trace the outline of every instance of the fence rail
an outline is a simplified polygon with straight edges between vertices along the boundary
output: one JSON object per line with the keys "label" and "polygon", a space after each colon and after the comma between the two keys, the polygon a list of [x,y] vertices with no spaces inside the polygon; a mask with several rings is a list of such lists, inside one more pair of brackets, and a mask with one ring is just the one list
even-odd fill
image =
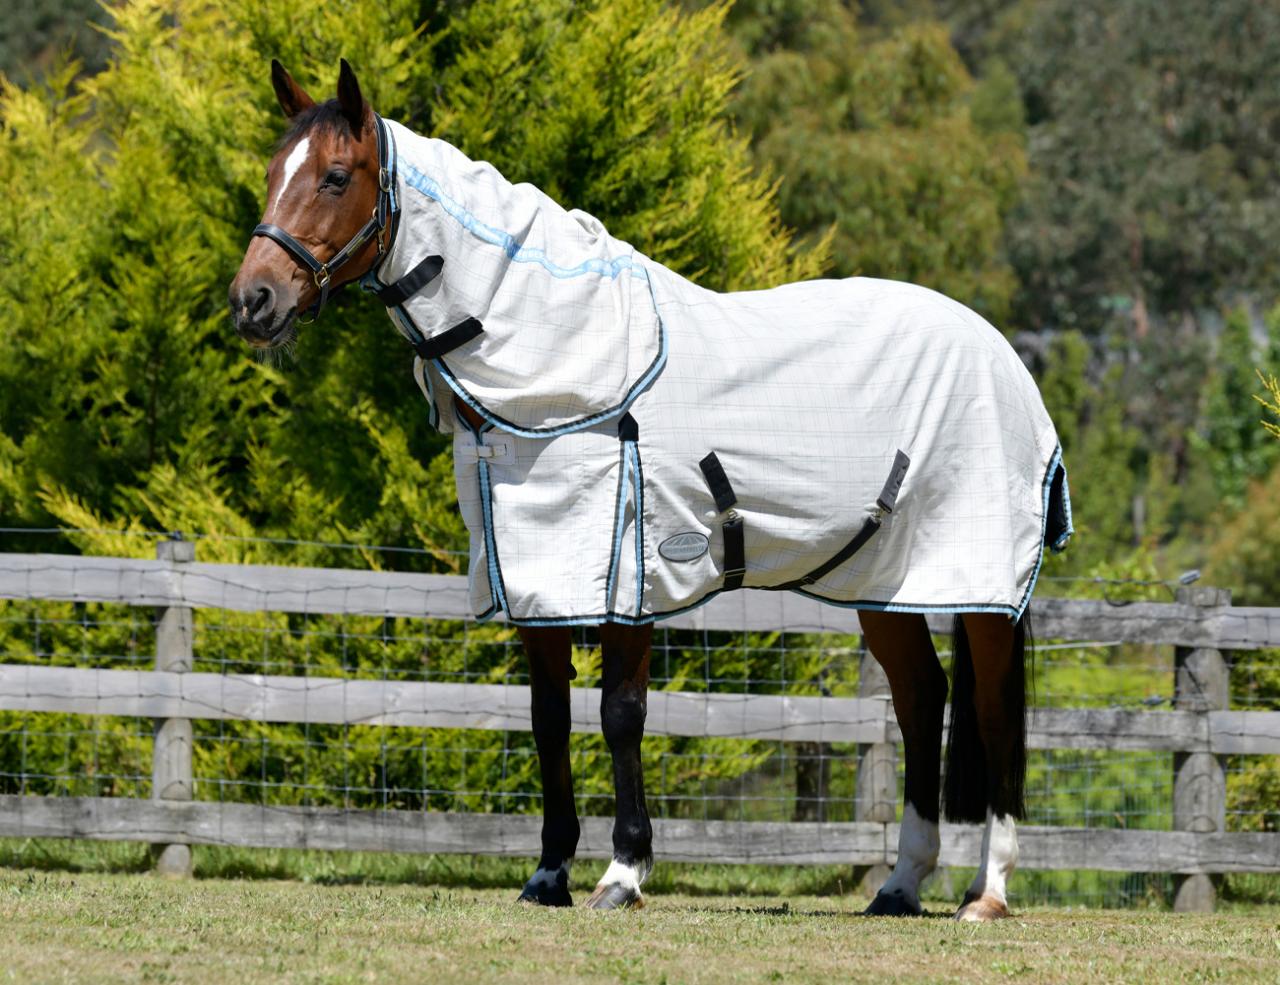
{"label": "fence rail", "polygon": [[[530,692],[527,686],[308,677],[93,669],[0,664],[0,706],[1,710],[184,719],[202,719],[314,724],[375,725],[484,730],[530,730]],[[654,691],[649,695],[646,733],[656,735],[854,743],[897,743],[902,740],[888,699]],[[1280,754],[1280,712],[1031,708],[1028,724],[1028,748],[1137,750],[1226,754]],[[600,689],[583,687],[571,689],[571,715],[576,731],[600,733]]]}
{"label": "fence rail", "polygon": [[[157,725],[155,799],[0,795],[0,836],[51,836],[161,843],[177,872],[190,867],[189,844],[537,855],[541,820],[537,816],[270,806],[190,800],[191,719],[519,731],[531,728],[527,686],[192,672],[192,609],[471,620],[465,579],[452,576],[194,562],[188,546],[164,542],[155,561],[39,554],[0,554],[0,598],[113,603],[158,607],[156,671],[0,664],[0,710],[155,718]],[[1175,710],[1034,708],[1027,739],[1032,749],[1143,750],[1175,753],[1175,826],[1192,830],[1160,831],[1029,826],[1020,830],[1021,864],[1030,868],[1183,873],[1195,883],[1187,907],[1213,905],[1208,872],[1280,872],[1280,833],[1225,832],[1222,755],[1280,755],[1280,711],[1227,711],[1220,651],[1280,647],[1280,609],[1232,607],[1215,590],[1195,588],[1169,603],[1038,599],[1035,617],[1040,638],[1175,645],[1179,655]],[[650,695],[647,732],[660,735],[860,744],[888,755],[900,737],[889,701],[869,683],[859,698],[657,691]],[[838,862],[859,865],[893,864],[898,826],[878,816],[849,823],[656,820],[655,847],[664,858],[764,863]],[[744,592],[728,594],[664,624],[679,629],[858,634],[857,614],[788,593]],[[941,864],[972,864],[978,853],[980,829],[944,824]],[[599,690],[583,687],[571,691],[574,729],[599,733]],[[610,852],[609,818],[584,817],[582,855],[605,858]]]}
{"label": "fence rail", "polygon": [[[473,619],[466,579],[461,576],[263,565],[240,565],[64,555],[15,553],[0,555],[0,598],[123,603],[144,606],[467,620]],[[1242,607],[1207,608],[1176,602],[1167,603],[1037,598],[1034,606],[1037,634],[1046,639],[1109,641],[1237,650],[1280,647],[1280,608]],[[827,605],[794,593],[747,590],[719,595],[704,606],[662,621],[668,628],[701,630],[861,634],[856,610]],[[950,630],[950,616],[930,616],[930,627],[939,632]]]}
{"label": "fence rail", "polygon": [[[0,836],[54,837],[254,847],[389,852],[537,856],[540,851],[541,816],[372,810],[228,803],[174,802],[113,798],[0,795]],[[1279,835],[1267,833],[1206,833],[1023,825],[1018,831],[1019,866],[1030,869],[1092,869],[1127,872],[1155,871],[1188,874],[1243,872],[1280,873]],[[867,822],[734,822],[658,818],[654,820],[654,852],[663,860],[766,864],[872,864],[897,861],[898,824]],[[942,824],[940,866],[972,866],[980,853],[982,826]],[[578,857],[604,859],[612,855],[612,818],[583,817]]]}

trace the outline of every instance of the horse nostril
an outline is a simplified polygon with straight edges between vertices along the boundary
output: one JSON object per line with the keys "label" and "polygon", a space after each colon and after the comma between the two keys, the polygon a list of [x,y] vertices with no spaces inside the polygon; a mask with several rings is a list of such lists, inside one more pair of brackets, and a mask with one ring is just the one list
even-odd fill
{"label": "horse nostril", "polygon": [[259,287],[252,299],[249,312],[251,320],[259,321],[274,309],[274,292],[272,288],[264,285]]}

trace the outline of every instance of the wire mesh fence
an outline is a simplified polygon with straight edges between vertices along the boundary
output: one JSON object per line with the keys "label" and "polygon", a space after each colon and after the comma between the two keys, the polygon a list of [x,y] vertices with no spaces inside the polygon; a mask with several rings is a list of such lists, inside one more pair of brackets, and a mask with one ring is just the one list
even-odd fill
{"label": "wire mesh fence", "polygon": [[[196,719],[194,723],[194,796],[197,800],[276,805],[521,814],[541,811],[536,749],[527,730],[493,731]],[[213,608],[194,611],[194,672],[448,683],[528,684],[515,630],[505,625],[405,617],[233,611]],[[646,786],[654,817],[752,821],[852,821],[863,815],[856,778],[859,747],[854,743],[653,735],[645,741]],[[653,639],[652,688],[685,692],[858,696],[864,651],[857,635],[674,630],[659,625]],[[150,798],[153,721],[145,718],[0,711],[0,794]],[[1168,752],[1044,749],[1030,752],[1027,823],[1080,827],[1167,830],[1172,827],[1172,756]],[[156,634],[152,610],[114,602],[61,602],[35,599],[0,601],[0,663],[144,670],[154,665]],[[1172,647],[1101,641],[1040,641],[1032,679],[1033,705],[1055,708],[1168,708],[1175,690]],[[1023,873],[1014,887],[1021,902],[1120,906],[1170,899],[1172,876],[1084,871]],[[1227,830],[1280,831],[1280,769],[1276,757],[1239,755],[1228,759]],[[608,750],[599,734],[575,734],[571,745],[580,814],[610,816],[614,805]],[[1272,651],[1236,653],[1230,664],[1232,707],[1280,711],[1280,674]],[[575,629],[573,660],[579,686],[598,686],[601,654],[595,630]],[[1274,894],[1274,878],[1235,876],[1240,894]],[[949,665],[949,639],[935,641],[943,665]]]}

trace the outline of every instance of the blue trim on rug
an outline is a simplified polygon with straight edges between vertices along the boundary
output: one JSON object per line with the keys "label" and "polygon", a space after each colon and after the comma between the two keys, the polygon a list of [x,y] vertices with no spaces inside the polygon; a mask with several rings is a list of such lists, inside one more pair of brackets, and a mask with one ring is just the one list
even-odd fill
{"label": "blue trim on rug", "polygon": [[499,610],[508,611],[506,598],[497,556],[496,534],[494,529],[488,463],[481,458],[477,463],[480,489],[486,551],[487,568],[493,605],[491,615]]}
{"label": "blue trim on rug", "polygon": [[668,354],[667,336],[664,322],[659,315],[659,352],[644,375],[633,385],[619,404],[614,407],[554,428],[524,428],[500,418],[487,409],[463,387],[441,357],[433,361],[451,390],[469,407],[494,427],[520,437],[536,439],[546,439],[583,430],[615,418],[628,411],[633,403],[650,386],[665,367]]}
{"label": "blue trim on rug", "polygon": [[[1062,450],[1059,444],[1052,455],[1043,481],[1042,496],[1042,524],[1037,550],[1037,559],[1026,590],[1014,617],[1015,621],[1019,620],[1030,602],[1043,564],[1045,549],[1045,540],[1052,485],[1058,469],[1061,465]],[[1066,494],[1064,469],[1064,495]]]}
{"label": "blue trim on rug", "polygon": [[619,571],[624,530],[625,510],[630,491],[628,483],[630,468],[628,449],[631,442],[622,442],[619,456],[619,471],[615,510],[614,532],[606,585],[605,599],[606,605],[612,608],[616,603],[615,594]]}
{"label": "blue trim on rug", "polygon": [[512,262],[537,264],[558,279],[567,279],[592,274],[613,280],[625,272],[648,282],[649,276],[647,268],[635,259],[634,249],[632,254],[605,259],[591,258],[573,267],[565,267],[551,260],[544,249],[525,247],[515,235],[481,221],[461,203],[447,194],[436,180],[416,169],[412,164],[404,162],[404,179],[407,184],[439,203],[446,213],[476,237],[491,245],[500,247]]}
{"label": "blue trim on rug", "polygon": [[1060,461],[1063,477],[1062,498],[1066,523],[1066,529],[1049,548],[1055,553],[1060,553],[1065,549],[1071,537],[1074,533],[1074,528],[1067,469]]}
{"label": "blue trim on rug", "polygon": [[644,549],[644,504],[642,464],[637,443],[629,442],[631,455],[633,459],[631,475],[633,484],[633,493],[635,501],[635,522],[634,526],[636,559],[635,566],[636,588],[636,616],[640,617],[643,612],[643,605],[645,584]]}

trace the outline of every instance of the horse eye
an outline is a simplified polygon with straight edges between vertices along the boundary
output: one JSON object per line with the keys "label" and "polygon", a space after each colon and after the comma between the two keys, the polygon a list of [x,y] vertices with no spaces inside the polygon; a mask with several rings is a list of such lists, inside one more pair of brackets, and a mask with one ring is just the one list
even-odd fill
{"label": "horse eye", "polygon": [[332,186],[340,189],[345,187],[348,183],[350,179],[350,175],[344,171],[335,170],[329,172],[324,179],[324,184]]}

